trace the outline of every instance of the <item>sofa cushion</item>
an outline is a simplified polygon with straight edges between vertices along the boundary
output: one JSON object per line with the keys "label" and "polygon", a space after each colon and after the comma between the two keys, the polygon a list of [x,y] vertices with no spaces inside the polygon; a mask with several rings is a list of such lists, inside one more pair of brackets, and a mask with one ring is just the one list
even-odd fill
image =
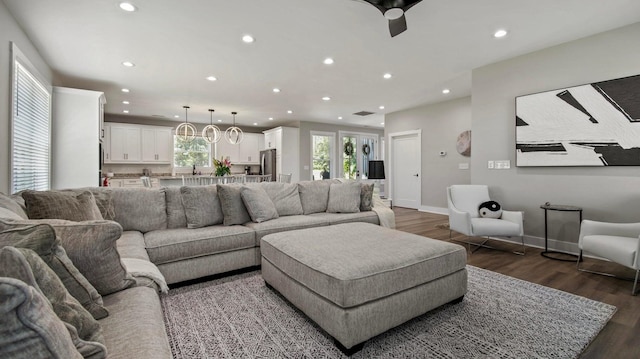
{"label": "sofa cushion", "polygon": [[264,189],[275,206],[279,216],[300,215],[304,213],[301,202],[297,184],[278,182],[261,182],[259,185]]}
{"label": "sofa cushion", "polygon": [[4,193],[0,192],[0,208],[4,208],[20,217],[22,219],[29,219],[26,213],[20,205],[15,200],[12,196],[5,195]]}
{"label": "sofa cushion", "polygon": [[380,224],[379,218],[376,212],[372,211],[365,211],[367,212],[344,213],[330,213],[326,212],[320,213],[316,213],[309,216],[320,218],[326,221],[331,225],[346,223],[363,222],[370,223],[378,225]]}
{"label": "sofa cushion", "polygon": [[75,328],[68,331],[73,341],[75,334],[84,342],[76,347],[84,357],[104,358],[106,354],[102,330],[98,322],[82,306],[78,301],[69,294],[58,277],[35,252],[29,249],[8,246],[0,249],[0,277],[10,277],[20,280],[37,289],[48,299],[55,313],[61,320]]}
{"label": "sofa cushion", "polygon": [[242,226],[230,226],[216,225],[195,229],[174,229],[148,232],[144,236],[145,243],[150,260],[156,265],[223,252],[231,251],[244,248],[256,247],[255,233],[252,229]]}
{"label": "sofa cushion", "polygon": [[218,224],[223,222],[223,214],[217,188],[214,184],[209,186],[182,186],[180,189],[182,197],[182,201],[186,217],[187,228],[198,228]]}
{"label": "sofa cushion", "polygon": [[7,246],[30,249],[36,252],[57,275],[71,295],[75,298],[91,313],[94,318],[99,319],[108,315],[108,311],[103,306],[103,302],[99,293],[79,271],[67,255],[56,236],[54,229],[50,225],[44,224],[28,225],[0,222],[0,248]]}
{"label": "sofa cushion", "polygon": [[120,260],[120,256],[117,249],[116,244],[122,233],[122,228],[118,223],[111,221],[89,221],[81,222],[59,221],[50,221],[51,224],[72,262],[97,290],[100,294],[104,295],[125,289],[135,284],[134,280],[126,271]]}
{"label": "sofa cushion", "polygon": [[62,358],[79,359],[83,358],[76,348],[65,325],[56,315],[47,299],[35,288],[18,279],[6,277],[0,277],[0,358],[24,359],[41,358]]}
{"label": "sofa cushion", "polygon": [[98,220],[102,220],[103,218],[91,192],[87,191],[83,191],[79,193],[72,191],[29,191],[22,192],[22,196],[25,200],[28,215],[30,219],[61,219],[73,221]]}
{"label": "sofa cushion", "polygon": [[164,325],[163,314],[157,292],[153,289],[145,287],[135,287],[109,295],[104,297],[105,304],[110,312],[110,316],[99,321],[103,328],[103,333],[109,353],[109,359],[171,359],[172,355]]}
{"label": "sofa cushion", "polygon": [[275,206],[266,192],[262,187],[254,186],[243,186],[241,189],[241,196],[247,210],[253,222],[260,223],[271,219],[278,218],[279,215]]}
{"label": "sofa cushion", "polygon": [[328,202],[330,185],[334,182],[330,181],[321,180],[319,181],[302,181],[297,183],[304,215],[321,212],[326,212]]}
{"label": "sofa cushion", "polygon": [[241,185],[234,184],[222,185],[218,184],[217,188],[224,217],[223,224],[226,226],[243,224],[252,221],[243,202],[241,195]]}
{"label": "sofa cushion", "polygon": [[6,208],[0,207],[0,219],[7,220],[22,220],[24,219],[14,212]]}
{"label": "sofa cushion", "polygon": [[111,188],[107,187],[85,187],[80,189],[64,190],[67,191],[73,191],[77,193],[84,191],[88,191],[92,193],[95,199],[96,204],[102,216],[102,219],[109,220],[115,220],[115,210],[113,202],[113,192]]}
{"label": "sofa cushion", "polygon": [[254,230],[256,235],[256,245],[259,245],[260,239],[264,236],[269,234],[292,230],[315,227],[320,227],[329,225],[329,221],[325,218],[303,215],[298,215],[294,216],[290,216],[280,217],[266,222],[258,223],[251,222],[244,225]]}
{"label": "sofa cushion", "polygon": [[183,203],[183,199],[181,191],[181,187],[175,186],[165,187],[167,218],[167,228],[171,229],[176,228],[187,228],[187,220]]}
{"label": "sofa cushion", "polygon": [[330,185],[329,196],[327,207],[327,212],[332,213],[354,213],[360,211],[361,184],[357,182],[349,182],[347,183],[333,183]]}
{"label": "sofa cushion", "polygon": [[374,183],[361,183],[360,206],[360,211],[371,211],[373,206],[373,201]]}
{"label": "sofa cushion", "polygon": [[147,252],[143,234],[137,231],[124,231],[120,237],[116,242],[116,246],[121,258],[132,258],[144,260],[150,260]]}
{"label": "sofa cushion", "polygon": [[144,233],[152,230],[163,229],[167,228],[167,216],[165,194],[165,188],[112,188],[112,198],[115,211],[115,220],[122,226],[123,230],[136,230]]}

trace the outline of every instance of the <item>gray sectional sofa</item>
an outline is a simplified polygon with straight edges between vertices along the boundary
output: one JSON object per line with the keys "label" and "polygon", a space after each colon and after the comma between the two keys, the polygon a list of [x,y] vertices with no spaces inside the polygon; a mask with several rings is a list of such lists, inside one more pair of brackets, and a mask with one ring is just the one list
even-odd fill
{"label": "gray sectional sofa", "polygon": [[[166,285],[260,265],[260,240],[264,235],[297,229],[316,228],[342,223],[365,222],[394,227],[393,212],[372,198],[373,185],[328,180],[300,182],[295,184],[273,183],[187,187],[170,187],[154,189],[92,188],[44,192],[25,192],[14,196],[0,195],[0,245],[4,233],[17,227],[38,224],[51,225],[71,261],[102,296],[100,300],[109,314],[99,320],[108,358],[171,358],[171,353],[165,331],[158,290],[166,290]],[[110,271],[118,278],[107,278],[108,284],[101,283],[105,278],[100,262],[117,252],[120,259]],[[88,254],[95,248],[91,245],[102,248],[98,254]],[[0,270],[0,288],[5,284]],[[10,281],[11,290],[18,288]]]}

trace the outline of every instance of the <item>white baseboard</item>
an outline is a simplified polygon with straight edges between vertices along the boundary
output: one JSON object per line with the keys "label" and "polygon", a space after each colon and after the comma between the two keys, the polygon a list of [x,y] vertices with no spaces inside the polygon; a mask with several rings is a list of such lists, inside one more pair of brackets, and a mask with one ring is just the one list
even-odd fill
{"label": "white baseboard", "polygon": [[[555,240],[553,239],[548,239],[548,250],[561,252],[571,254],[577,255],[579,252],[578,244],[569,242]],[[534,236],[524,235],[524,242],[526,246],[544,249],[544,238]],[[490,237],[493,239],[516,244],[521,244],[519,237]]]}
{"label": "white baseboard", "polygon": [[444,215],[448,215],[448,208],[435,207],[429,206],[420,206],[419,211],[424,212],[439,214]]}

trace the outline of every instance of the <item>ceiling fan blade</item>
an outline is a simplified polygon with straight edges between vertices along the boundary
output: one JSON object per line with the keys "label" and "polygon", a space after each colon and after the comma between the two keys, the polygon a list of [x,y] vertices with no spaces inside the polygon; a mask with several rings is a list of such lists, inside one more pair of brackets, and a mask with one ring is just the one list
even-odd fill
{"label": "ceiling fan blade", "polygon": [[393,20],[389,20],[389,28],[391,36],[392,37],[394,37],[407,30],[407,27],[405,15],[403,14],[402,16],[398,18]]}

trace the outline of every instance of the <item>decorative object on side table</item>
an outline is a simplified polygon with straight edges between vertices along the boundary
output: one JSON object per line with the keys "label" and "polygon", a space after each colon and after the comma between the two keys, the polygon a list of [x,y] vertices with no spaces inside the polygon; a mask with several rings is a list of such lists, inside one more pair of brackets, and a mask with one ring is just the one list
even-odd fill
{"label": "decorative object on side table", "polygon": [[[384,161],[380,160],[370,160],[369,163],[369,174],[368,179],[374,180],[374,192],[379,198],[380,190],[380,185],[379,180],[384,180],[385,178]],[[388,200],[388,204],[389,208],[392,208],[391,200]]]}
{"label": "decorative object on side table", "polygon": [[215,175],[216,176],[222,176],[229,175],[231,174],[230,165],[231,167],[231,163],[228,159],[224,159],[222,156],[220,160],[214,159]]}
{"label": "decorative object on side table", "polygon": [[[575,212],[579,212],[579,224],[583,223],[582,222],[582,208],[574,206],[566,205],[553,205],[548,202],[544,203],[546,204],[540,206],[544,211],[545,237],[545,250],[540,254],[544,257],[555,260],[564,261],[574,262],[578,256],[573,254],[563,252],[553,251],[548,249],[548,230],[547,211],[552,210],[552,211]],[[571,257],[569,258],[562,258],[549,255],[552,254],[558,254],[564,256]]]}

